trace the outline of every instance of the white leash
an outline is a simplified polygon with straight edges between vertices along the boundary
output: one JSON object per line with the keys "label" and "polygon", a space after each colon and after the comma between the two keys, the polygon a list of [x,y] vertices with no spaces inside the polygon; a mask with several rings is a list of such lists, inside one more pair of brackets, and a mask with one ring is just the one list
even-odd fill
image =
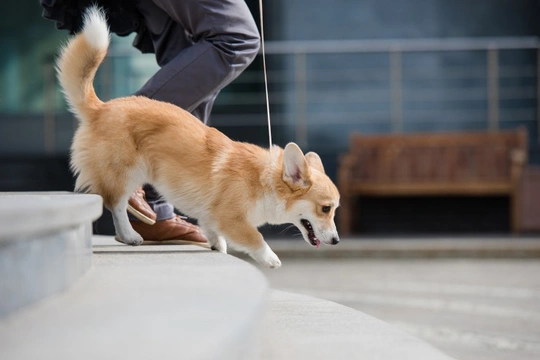
{"label": "white leash", "polygon": [[260,16],[261,40],[262,55],[263,63],[263,68],[265,87],[266,100],[267,116],[268,133],[269,141],[269,147],[270,153],[272,150],[272,143],[273,145],[271,127],[270,110],[269,97],[268,86],[267,73],[265,55],[265,44],[264,35],[263,12],[263,7],[262,0],[259,0]]}

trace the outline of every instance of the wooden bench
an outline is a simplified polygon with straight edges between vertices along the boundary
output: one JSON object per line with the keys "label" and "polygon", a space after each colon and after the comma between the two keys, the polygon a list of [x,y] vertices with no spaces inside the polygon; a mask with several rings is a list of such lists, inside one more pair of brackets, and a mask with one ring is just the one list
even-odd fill
{"label": "wooden bench", "polygon": [[358,215],[355,211],[356,197],[363,196],[440,196],[457,195],[474,196],[505,195],[510,197],[510,226],[514,232],[519,232],[519,184],[523,168],[527,160],[527,131],[521,128],[513,131],[487,132],[441,133],[374,135],[352,134],[349,143],[349,151],[340,158],[338,173],[338,185],[341,195],[341,208],[339,214],[339,229],[342,236],[352,233],[352,226]]}

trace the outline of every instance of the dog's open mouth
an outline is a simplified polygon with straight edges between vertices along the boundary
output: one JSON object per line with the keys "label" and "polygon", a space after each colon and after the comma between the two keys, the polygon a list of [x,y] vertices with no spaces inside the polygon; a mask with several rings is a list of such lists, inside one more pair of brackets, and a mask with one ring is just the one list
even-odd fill
{"label": "dog's open mouth", "polygon": [[319,248],[320,244],[320,242],[318,238],[315,235],[313,228],[311,224],[308,220],[304,219],[302,219],[301,222],[305,229],[307,230],[308,234],[308,239],[310,243],[318,248]]}

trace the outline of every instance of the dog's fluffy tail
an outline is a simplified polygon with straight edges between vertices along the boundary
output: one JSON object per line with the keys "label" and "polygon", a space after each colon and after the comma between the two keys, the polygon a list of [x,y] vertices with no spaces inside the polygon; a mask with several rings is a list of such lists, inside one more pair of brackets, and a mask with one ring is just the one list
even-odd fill
{"label": "dog's fluffy tail", "polygon": [[82,31],[72,38],[62,50],[59,58],[56,64],[58,78],[64,94],[72,112],[83,122],[90,118],[91,114],[101,107],[102,102],[97,96],[93,87],[93,83],[97,69],[105,57],[110,41],[110,34],[104,11],[96,6],[92,6],[85,11]]}

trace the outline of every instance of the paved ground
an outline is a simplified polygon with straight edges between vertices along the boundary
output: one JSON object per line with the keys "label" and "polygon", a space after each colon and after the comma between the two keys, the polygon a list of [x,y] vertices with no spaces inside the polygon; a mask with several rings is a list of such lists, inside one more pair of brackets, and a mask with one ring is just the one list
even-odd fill
{"label": "paved ground", "polygon": [[362,311],[399,327],[423,339],[459,360],[495,360],[510,359],[531,360],[540,358],[540,259],[350,259],[314,259],[282,258],[283,267],[277,271],[264,270],[274,288],[311,295],[334,301]]}

